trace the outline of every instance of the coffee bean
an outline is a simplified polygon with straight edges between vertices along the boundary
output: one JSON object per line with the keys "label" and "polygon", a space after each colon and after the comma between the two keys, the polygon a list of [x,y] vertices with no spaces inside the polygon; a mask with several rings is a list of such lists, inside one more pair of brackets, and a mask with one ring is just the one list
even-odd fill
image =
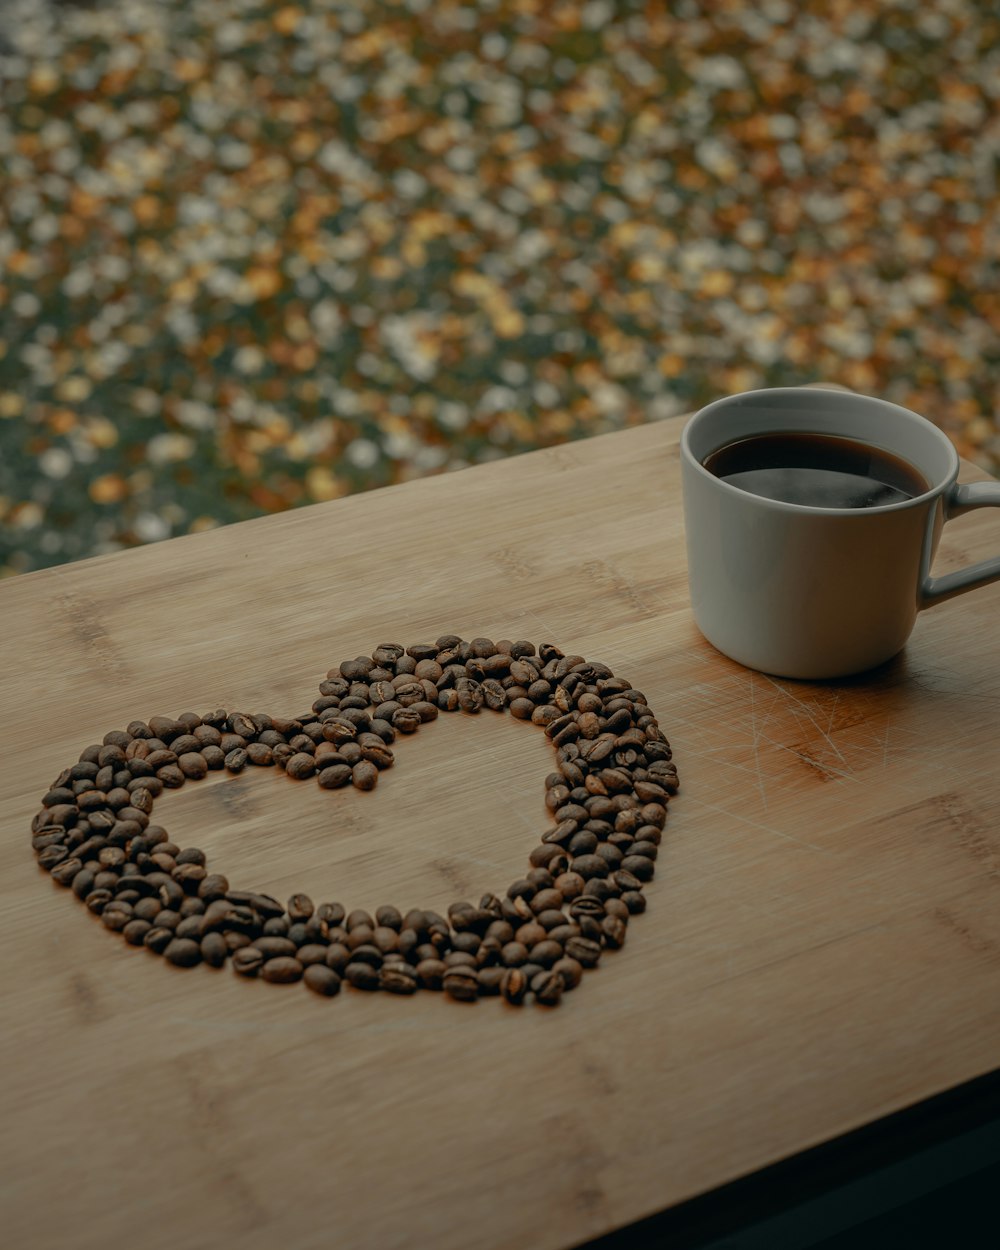
{"label": "coffee bean", "polygon": [[94,888],[95,874],[87,868],[83,868],[80,872],[75,875],[72,882],[71,887],[73,894],[81,901],[85,899]]}
{"label": "coffee bean", "polygon": [[358,790],[374,790],[379,778],[379,772],[369,760],[360,760],[351,770],[351,780]]}
{"label": "coffee bean", "polygon": [[232,953],[232,964],[235,972],[243,976],[256,976],[264,962],[264,956],[261,951],[250,944],[239,948]]}
{"label": "coffee bean", "polygon": [[381,770],[391,767],[394,761],[394,753],[384,744],[377,745],[369,743],[361,746],[362,761],[373,764],[377,769]]}
{"label": "coffee bean", "polygon": [[523,970],[517,967],[510,967],[504,970],[500,980],[500,993],[507,1002],[513,1005],[522,1005],[528,989],[528,981]]}
{"label": "coffee bean", "polygon": [[201,937],[200,948],[202,960],[211,967],[216,968],[223,966],[230,951],[224,937],[219,932],[212,932]]}
{"label": "coffee bean", "polygon": [[57,883],[65,887],[70,887],[76,876],[84,868],[80,858],[72,857],[63,859],[50,869],[50,874]]}
{"label": "coffee bean", "polygon": [[294,957],[298,949],[295,942],[286,937],[269,936],[262,936],[255,939],[253,944],[263,955],[266,961],[280,957]]}
{"label": "coffee bean", "polygon": [[146,936],[151,930],[153,926],[147,920],[133,918],[125,925],[121,931],[126,942],[131,945],[142,945]]}
{"label": "coffee bean", "polygon": [[177,766],[186,778],[201,779],[207,775],[208,768],[204,758],[199,751],[189,751],[178,756]]}
{"label": "coffee bean", "polygon": [[167,961],[179,967],[190,967],[200,962],[201,958],[200,944],[196,940],[174,937],[163,952]]}
{"label": "coffee bean", "polygon": [[565,957],[575,959],[583,968],[591,968],[596,966],[600,959],[602,951],[600,942],[583,936],[569,937],[564,946]]}
{"label": "coffee bean", "polygon": [[175,936],[180,939],[191,939],[199,942],[203,934],[203,922],[201,916],[183,917],[175,928]]}
{"label": "coffee bean", "polygon": [[319,995],[331,997],[339,992],[341,985],[341,977],[334,971],[325,965],[316,963],[306,967],[303,976],[303,981],[308,988]]}
{"label": "coffee bean", "polygon": [[174,933],[168,928],[153,925],[145,934],[143,938],[143,945],[157,954],[163,954],[167,947],[174,939]]}
{"label": "coffee bean", "polygon": [[478,974],[478,991],[480,996],[491,997],[500,994],[500,989],[503,976],[508,970],[498,964],[479,968]]}
{"label": "coffee bean", "polygon": [[353,988],[370,991],[378,989],[380,982],[380,971],[367,962],[355,961],[347,964],[343,976]]}
{"label": "coffee bean", "polygon": [[316,761],[312,754],[300,751],[286,760],[284,765],[286,774],[293,779],[300,780],[306,779],[314,775],[316,771]]}
{"label": "coffee bean", "polygon": [[645,883],[651,880],[655,873],[655,865],[653,861],[644,856],[628,855],[622,860],[620,868],[631,874],[641,882]]}
{"label": "coffee bean", "polygon": [[395,963],[382,965],[379,976],[379,983],[381,988],[396,994],[412,994],[418,989],[418,973],[406,963]]}
{"label": "coffee bean", "polygon": [[229,883],[227,878],[220,874],[208,874],[198,883],[197,895],[207,903],[224,898],[229,889]]}
{"label": "coffee bean", "polygon": [[133,917],[133,911],[129,903],[122,903],[117,898],[108,902],[101,911],[101,924],[103,924],[114,933],[120,933]]}
{"label": "coffee bean", "polygon": [[267,959],[260,971],[261,978],[268,982],[278,984],[289,984],[302,979],[304,968],[298,959],[288,956],[280,956]]}
{"label": "coffee bean", "polygon": [[559,943],[550,939],[544,939],[534,944],[529,950],[529,961],[539,964],[543,967],[548,968],[564,955],[563,948]]}
{"label": "coffee bean", "polygon": [[304,967],[319,963],[325,963],[328,948],[325,944],[313,943],[308,943],[296,949],[295,956]]}
{"label": "coffee bean", "polygon": [[551,971],[561,975],[564,983],[564,988],[567,992],[577,987],[582,979],[583,967],[578,961],[570,957],[564,957],[553,964]]}
{"label": "coffee bean", "polygon": [[538,1003],[548,1006],[558,1005],[566,986],[562,974],[553,970],[540,972],[531,982],[531,989]]}
{"label": "coffee bean", "polygon": [[626,906],[631,915],[635,915],[642,914],[646,909],[646,900],[645,895],[637,891],[626,891],[621,895],[621,900]]}
{"label": "coffee bean", "polygon": [[326,965],[339,973],[343,973],[346,968],[351,961],[352,953],[345,943],[333,943],[327,948],[325,960]]}
{"label": "coffee bean", "polygon": [[612,949],[618,949],[624,944],[626,935],[626,924],[619,916],[609,915],[601,923],[601,927],[604,937],[605,944]]}
{"label": "coffee bean", "polygon": [[452,998],[462,1001],[472,1001],[478,997],[478,975],[476,969],[465,964],[451,964],[444,975],[442,983],[444,991]]}
{"label": "coffee bean", "polygon": [[440,990],[443,985],[443,979],[448,969],[447,965],[441,960],[432,957],[420,960],[416,967],[416,972],[420,985],[424,988],[432,990]]}
{"label": "coffee bean", "polygon": [[352,779],[352,769],[347,764],[337,763],[324,768],[320,772],[317,779],[321,788],[328,789],[336,789],[345,785]]}

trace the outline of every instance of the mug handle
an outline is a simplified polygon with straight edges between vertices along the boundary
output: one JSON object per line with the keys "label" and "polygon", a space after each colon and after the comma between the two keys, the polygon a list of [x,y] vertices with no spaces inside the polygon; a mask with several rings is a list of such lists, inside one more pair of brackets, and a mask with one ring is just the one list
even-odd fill
{"label": "mug handle", "polygon": [[[1000,557],[983,561],[956,572],[939,577],[930,577],[929,568],[930,543],[925,546],[925,564],[919,590],[918,608],[922,609],[947,600],[959,594],[1000,580]],[[953,484],[944,500],[944,521],[975,509],[990,506],[1000,506],[1000,482],[977,482],[963,485]]]}

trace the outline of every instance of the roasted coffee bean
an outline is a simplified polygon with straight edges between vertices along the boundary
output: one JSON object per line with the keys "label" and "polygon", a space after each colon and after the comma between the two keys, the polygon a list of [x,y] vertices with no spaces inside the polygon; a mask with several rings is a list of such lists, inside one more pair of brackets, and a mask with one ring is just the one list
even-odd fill
{"label": "roasted coffee bean", "polygon": [[448,969],[448,965],[436,958],[424,958],[416,966],[416,974],[421,987],[432,990],[440,990],[443,985],[443,979]]}
{"label": "roasted coffee bean", "polygon": [[187,847],[179,850],[174,856],[175,864],[182,865],[193,864],[202,867],[206,865],[207,860],[205,854],[200,849],[192,847]]}
{"label": "roasted coffee bean", "polygon": [[100,915],[103,911],[106,905],[112,901],[113,896],[111,890],[104,888],[95,888],[88,893],[84,901],[88,909],[95,914]]}
{"label": "roasted coffee bean", "polygon": [[306,967],[303,974],[303,981],[308,988],[319,995],[331,997],[339,992],[341,985],[341,978],[334,970],[322,964],[317,963]]}
{"label": "roasted coffee bean", "polygon": [[512,716],[516,719],[523,720],[527,720],[531,718],[535,710],[535,705],[528,697],[514,697],[509,704],[509,709]]}
{"label": "roasted coffee bean", "polygon": [[499,986],[501,994],[506,1001],[513,1005],[522,1005],[528,989],[528,980],[522,968],[518,967],[507,967],[501,977]]}
{"label": "roasted coffee bean", "polygon": [[557,942],[547,938],[537,942],[529,950],[529,962],[540,964],[544,968],[550,967],[563,956],[563,947]]}
{"label": "roasted coffee bean", "polygon": [[235,972],[243,976],[256,976],[264,963],[264,954],[253,945],[247,945],[239,948],[232,953],[232,964]]}
{"label": "roasted coffee bean", "polygon": [[367,962],[355,961],[348,964],[344,971],[344,977],[353,988],[372,991],[379,988],[380,980],[380,970]]}
{"label": "roasted coffee bean", "polygon": [[402,929],[403,918],[398,909],[390,905],[384,905],[377,909],[375,915],[376,926],[391,928],[398,932]]}
{"label": "roasted coffee bean", "polygon": [[240,772],[245,768],[249,760],[247,752],[241,745],[232,749],[225,755],[224,760],[225,768],[231,772]]}
{"label": "roasted coffee bean", "polygon": [[556,962],[552,967],[551,971],[560,974],[564,983],[564,988],[567,992],[577,987],[582,979],[583,967],[577,960],[571,957],[564,957]]}
{"label": "roasted coffee bean", "polygon": [[282,957],[295,957],[298,948],[295,943],[287,937],[267,936],[262,936],[255,939],[253,944],[264,956],[266,960]]}
{"label": "roasted coffee bean", "polygon": [[178,864],[171,874],[174,880],[188,893],[196,894],[202,881],[207,877],[206,869],[198,864],[190,863]]}
{"label": "roasted coffee bean", "polygon": [[285,763],[285,771],[288,776],[298,780],[306,779],[316,774],[316,761],[312,754],[300,751],[290,756]]}
{"label": "roasted coffee bean", "polygon": [[325,964],[339,973],[343,972],[351,961],[352,952],[345,944],[337,942],[329,945],[326,950]]}
{"label": "roasted coffee bean", "polygon": [[95,874],[86,867],[74,875],[71,886],[72,892],[78,899],[83,900],[94,888]]}
{"label": "roasted coffee bean", "polygon": [[625,856],[620,865],[621,869],[631,874],[641,882],[649,882],[655,874],[655,865],[653,861],[645,856],[633,855]]}
{"label": "roasted coffee bean", "polygon": [[339,788],[349,783],[352,777],[352,771],[350,765],[339,763],[322,768],[317,779],[321,788],[330,789]]}
{"label": "roasted coffee bean", "polygon": [[314,914],[304,923],[305,933],[305,940],[310,943],[319,943],[324,945],[329,941],[330,927],[326,921]]}
{"label": "roasted coffee bean", "polygon": [[478,997],[478,975],[475,968],[464,964],[452,964],[448,968],[443,978],[443,989],[452,998],[462,1001],[472,1001]]}
{"label": "roasted coffee bean", "polygon": [[229,889],[229,883],[227,878],[221,874],[207,874],[199,883],[197,891],[198,897],[209,903],[225,897]]}
{"label": "roasted coffee bean", "polygon": [[418,988],[418,976],[416,970],[405,963],[398,962],[384,964],[380,971],[379,982],[381,988],[390,992],[398,994],[413,994]]}
{"label": "roasted coffee bean", "polygon": [[362,759],[353,766],[352,773],[352,783],[359,790],[369,791],[375,788],[378,780],[378,769],[370,761]]}
{"label": "roasted coffee bean", "polygon": [[391,767],[394,761],[394,753],[384,744],[375,745],[370,743],[361,746],[362,761],[373,764],[377,769],[381,770]]}
{"label": "roasted coffee bean", "polygon": [[64,845],[52,844],[41,850],[37,856],[39,865],[44,869],[51,870],[70,857],[68,848]]}
{"label": "roasted coffee bean", "polygon": [[480,689],[484,703],[490,710],[502,711],[507,701],[507,694],[500,682],[493,678],[487,677],[482,681]]}
{"label": "roasted coffee bean", "polygon": [[189,967],[193,966],[201,961],[201,952],[199,942],[191,939],[174,937],[163,953],[167,961],[179,967]]}
{"label": "roasted coffee bean", "polygon": [[267,959],[260,970],[260,977],[267,982],[278,984],[290,984],[302,979],[304,968],[298,959],[288,956],[280,956]]}
{"label": "roasted coffee bean", "polygon": [[181,918],[175,929],[175,936],[182,939],[189,939],[199,941],[203,935],[203,920],[201,916],[190,916]]}
{"label": "roasted coffee bean", "polygon": [[310,897],[302,893],[296,893],[289,898],[286,908],[288,918],[292,923],[307,922],[314,913],[315,907]]}
{"label": "roasted coffee bean", "polygon": [[607,915],[601,923],[601,927],[604,938],[605,944],[612,949],[618,949],[624,944],[626,935],[626,924],[620,917],[613,915]]}
{"label": "roasted coffee bean", "polygon": [[606,914],[617,917],[627,924],[629,917],[628,908],[619,897],[612,897],[607,900],[604,905]]}
{"label": "roasted coffee bean", "polygon": [[229,949],[224,937],[219,932],[213,932],[204,935],[200,941],[201,958],[208,965],[215,968],[222,967],[228,957]]}
{"label": "roasted coffee bean", "polygon": [[228,900],[237,907],[250,908],[263,919],[285,915],[285,910],[281,903],[273,897],[261,892],[231,890],[227,895]]}
{"label": "roasted coffee bean", "polygon": [[137,946],[143,944],[146,936],[153,927],[150,922],[139,918],[132,918],[121,931],[124,938],[128,944]]}
{"label": "roasted coffee bean", "polygon": [[50,874],[57,883],[65,887],[70,887],[75,877],[84,868],[80,858],[72,858],[64,858],[50,869]]}
{"label": "roasted coffee bean", "polygon": [[635,891],[627,891],[622,894],[621,899],[628,909],[631,915],[642,914],[646,909],[646,901],[645,897],[641,892]]}
{"label": "roasted coffee bean", "polygon": [[566,986],[562,974],[553,970],[548,970],[540,973],[531,980],[531,989],[538,1003],[548,1006],[558,1005]]}
{"label": "roasted coffee bean", "polygon": [[246,752],[249,762],[256,766],[267,766],[273,764],[273,753],[271,748],[259,742],[250,742],[246,748]]}
{"label": "roasted coffee bean", "polygon": [[157,954],[163,954],[174,939],[174,934],[169,928],[154,926],[145,933],[142,944]]}
{"label": "roasted coffee bean", "polygon": [[600,942],[583,936],[567,938],[564,948],[566,957],[574,959],[584,968],[596,967],[600,959],[602,951]]}
{"label": "roasted coffee bean", "polygon": [[124,903],[119,898],[110,901],[101,912],[101,923],[116,933],[120,933],[133,917],[133,910],[129,903]]}
{"label": "roasted coffee bean", "polygon": [[479,968],[478,974],[478,992],[480,996],[495,996],[499,994],[502,980],[507,969],[498,964]]}
{"label": "roasted coffee bean", "polygon": [[304,967],[319,963],[325,963],[328,948],[325,944],[313,943],[308,943],[296,949],[295,956]]}

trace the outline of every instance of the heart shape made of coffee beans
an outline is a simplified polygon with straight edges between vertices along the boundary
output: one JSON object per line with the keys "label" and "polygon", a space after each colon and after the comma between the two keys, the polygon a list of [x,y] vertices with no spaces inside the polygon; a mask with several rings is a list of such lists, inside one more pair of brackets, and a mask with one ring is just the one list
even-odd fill
{"label": "heart shape made of coffee beans", "polygon": [[[293,718],[225,711],[152,718],[106,734],[57,777],[32,822],[32,843],[39,864],[113,931],[182,967],[231,963],[236,973],[282,984],[301,980],[320,995],[336,995],[344,979],[355,989],[406,993],[437,988],[464,1002],[499,993],[509,1002],[555,1005],[608,950],[622,947],[630,917],[645,910],[644,885],[652,878],[670,798],[679,788],[669,745],[643,695],[606,667],[550,645],[444,636],[432,644],[380,644],[372,653],[331,668],[309,713]],[[178,847],[150,817],[155,797],[216,770],[275,765],[296,780],[315,779],[322,788],[374,789],[381,770],[392,766],[395,735],[412,733],[445,710],[477,714],[484,708],[540,725],[556,750],[556,769],[545,778],[545,804],[554,822],[529,855],[529,871],[505,892],[449,906],[446,918],[430,910],[379,907],[374,915],[294,893],[285,906],[265,893],[232,889],[224,875],[209,872],[203,851]]]}

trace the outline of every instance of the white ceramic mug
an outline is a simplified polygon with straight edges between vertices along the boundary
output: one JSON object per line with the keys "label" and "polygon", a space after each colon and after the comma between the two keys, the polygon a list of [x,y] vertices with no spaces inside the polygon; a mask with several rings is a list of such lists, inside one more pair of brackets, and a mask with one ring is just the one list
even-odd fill
{"label": "white ceramic mug", "polygon": [[[966,591],[1000,579],[1000,557],[943,577],[931,577],[929,570],[945,521],[972,508],[1000,505],[1000,483],[956,484],[960,460],[948,437],[928,420],[892,403],[847,392],[802,387],[761,390],[720,399],[696,413],[682,432],[681,455],[690,588],[694,620],[708,641],[724,654],[749,667],[778,676],[818,680],[862,672],[892,658],[905,644],[919,611]],[[930,486],[917,497],[878,507],[852,509],[802,506],[753,495],[713,475],[702,464],[711,453],[739,438],[782,431],[841,436],[880,448],[910,463]]]}

